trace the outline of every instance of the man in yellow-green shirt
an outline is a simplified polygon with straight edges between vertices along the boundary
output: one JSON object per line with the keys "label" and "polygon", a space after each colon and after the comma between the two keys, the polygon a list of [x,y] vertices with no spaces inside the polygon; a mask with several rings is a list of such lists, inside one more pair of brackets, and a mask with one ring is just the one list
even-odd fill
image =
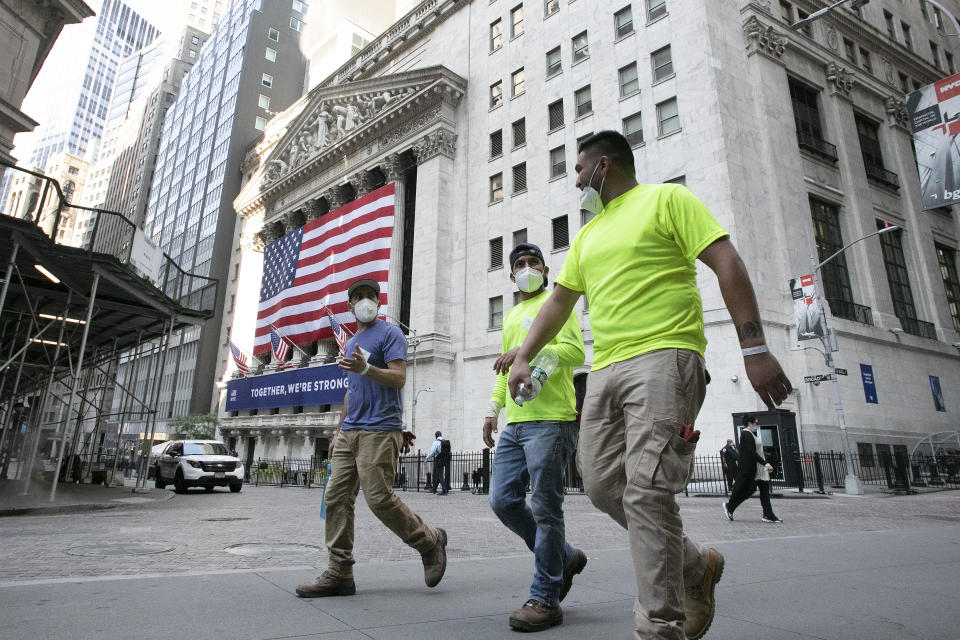
{"label": "man in yellow-green shirt", "polygon": [[636,576],[635,638],[701,639],[714,619],[714,589],[722,574],[725,559],[715,549],[699,547],[685,536],[675,496],[688,482],[698,433],[692,427],[705,396],[704,337],[702,305],[696,285],[697,258],[717,274],[720,289],[737,331],[749,380],[770,409],[784,401],[792,386],[766,345],[750,278],[729,237],[707,208],[683,186],[637,184],[632,149],[621,133],[603,130],[581,143],[576,168],[582,207],[598,215],[578,232],[553,291],[514,357],[508,383],[512,393],[521,382],[530,385],[529,361],[562,327],[581,294],[589,300],[594,359],[583,409],[578,454],[584,486],[593,504],[627,529]]}
{"label": "man in yellow-green shirt", "polygon": [[[558,366],[548,377],[537,396],[518,405],[507,391],[508,363],[523,340],[542,305],[550,297],[545,288],[548,272],[541,250],[535,245],[521,242],[510,253],[511,279],[519,288],[521,301],[509,311],[502,324],[502,354],[494,366],[497,376],[489,410],[483,425],[483,440],[492,449],[500,411],[506,406],[506,426],[500,436],[494,461],[489,500],[493,510],[505,526],[522,538],[534,555],[535,572],[528,601],[508,617],[511,628],[523,631],[539,631],[562,623],[562,612],[559,603],[569,591],[573,577],[582,571],[587,561],[586,555],[566,542],[562,507],[564,469],[576,446],[578,430],[572,368],[583,364],[585,356],[581,332],[575,313],[569,313],[558,334],[542,348],[557,354]],[[527,504],[525,495],[528,483],[531,490],[531,505]]]}

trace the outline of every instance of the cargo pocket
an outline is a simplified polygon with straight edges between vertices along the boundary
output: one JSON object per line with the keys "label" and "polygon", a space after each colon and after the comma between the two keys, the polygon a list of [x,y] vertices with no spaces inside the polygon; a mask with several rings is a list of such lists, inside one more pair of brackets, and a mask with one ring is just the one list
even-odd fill
{"label": "cargo pocket", "polygon": [[645,443],[632,477],[633,484],[641,487],[656,489],[678,493],[684,490],[691,476],[696,445],[685,440],[679,435],[684,426],[676,419],[665,419],[654,422],[652,433]]}

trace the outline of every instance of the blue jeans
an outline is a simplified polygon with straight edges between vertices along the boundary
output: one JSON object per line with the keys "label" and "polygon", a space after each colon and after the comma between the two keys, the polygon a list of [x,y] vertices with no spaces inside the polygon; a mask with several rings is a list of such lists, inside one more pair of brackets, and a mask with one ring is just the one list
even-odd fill
{"label": "blue jeans", "polygon": [[[566,542],[562,507],[563,501],[563,473],[567,462],[576,447],[579,426],[576,422],[543,421],[508,424],[501,433],[495,454],[489,499],[492,509],[504,525],[523,539],[527,546],[534,554],[535,571],[529,597],[549,606],[557,606],[564,567],[572,560],[575,550]],[[531,499],[529,507],[524,496],[528,482],[531,489]]]}

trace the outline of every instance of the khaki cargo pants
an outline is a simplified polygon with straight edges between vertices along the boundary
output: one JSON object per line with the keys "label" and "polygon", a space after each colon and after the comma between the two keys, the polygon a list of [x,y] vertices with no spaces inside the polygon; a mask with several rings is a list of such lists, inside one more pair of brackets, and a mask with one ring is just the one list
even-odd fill
{"label": "khaki cargo pants", "polygon": [[703,577],[708,555],[685,536],[675,494],[683,490],[691,474],[695,447],[680,436],[683,427],[694,422],[705,396],[705,370],[702,356],[690,350],[666,349],[650,352],[590,373],[582,416],[578,456],[585,489],[593,504],[627,529],[635,572],[638,594],[634,610],[636,638],[683,640],[683,583],[698,584]]}
{"label": "khaki cargo pants", "polygon": [[352,576],[354,538],[355,504],[359,489],[363,489],[366,501],[373,514],[405,543],[421,553],[429,552],[437,542],[438,531],[425,524],[421,518],[400,500],[392,488],[402,437],[401,431],[374,431],[351,429],[341,431],[337,438],[332,459],[332,472],[326,491],[326,516],[325,537],[329,555],[328,568],[337,575],[345,577]]}

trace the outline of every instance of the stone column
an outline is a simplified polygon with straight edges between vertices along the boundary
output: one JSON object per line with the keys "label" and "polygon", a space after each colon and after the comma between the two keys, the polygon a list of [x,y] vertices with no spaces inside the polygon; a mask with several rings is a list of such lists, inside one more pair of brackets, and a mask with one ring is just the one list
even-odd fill
{"label": "stone column", "polygon": [[353,185],[355,189],[356,195],[358,198],[368,194],[372,189],[372,181],[369,172],[365,171],[362,171],[352,176],[350,181]]}
{"label": "stone column", "polygon": [[341,190],[339,186],[333,186],[324,194],[329,205],[329,209],[332,211],[346,203],[345,202]]}
{"label": "stone column", "polygon": [[403,250],[403,243],[405,224],[405,213],[404,209],[405,197],[404,174],[402,165],[403,161],[399,154],[394,153],[384,159],[380,166],[388,182],[393,182],[395,190],[394,224],[391,242],[390,266],[388,276],[387,290],[388,312],[398,318],[400,313],[400,299],[402,284]]}

